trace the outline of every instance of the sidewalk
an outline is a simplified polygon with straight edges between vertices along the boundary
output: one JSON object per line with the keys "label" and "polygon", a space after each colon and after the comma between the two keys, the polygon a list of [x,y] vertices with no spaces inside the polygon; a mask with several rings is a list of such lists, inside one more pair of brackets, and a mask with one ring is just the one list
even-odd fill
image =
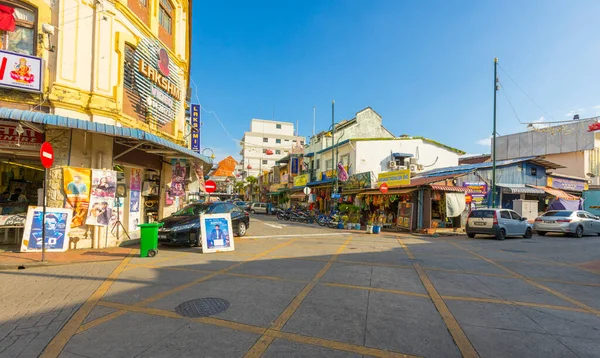
{"label": "sidewalk", "polygon": [[0,252],[0,269],[16,269],[20,266],[28,267],[39,266],[60,265],[74,263],[95,262],[121,260],[127,256],[134,248],[117,247],[115,248],[69,250],[65,252],[46,252],[45,258],[45,262],[41,262],[41,252],[30,253]]}

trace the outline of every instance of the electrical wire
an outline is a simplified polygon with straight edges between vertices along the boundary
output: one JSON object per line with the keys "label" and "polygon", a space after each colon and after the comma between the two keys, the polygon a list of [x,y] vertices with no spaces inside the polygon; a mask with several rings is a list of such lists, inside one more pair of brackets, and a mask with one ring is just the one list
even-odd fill
{"label": "electrical wire", "polygon": [[506,99],[514,114],[516,118],[519,122],[521,124],[526,124],[528,123],[523,123],[520,119],[517,113],[515,108],[509,98],[505,90],[504,91],[504,87],[500,81],[498,79],[499,86],[500,84],[500,89],[502,93]]}
{"label": "electrical wire", "polygon": [[546,111],[530,96],[526,93],[510,75],[507,71],[503,69],[503,68],[499,63],[498,66],[503,73],[509,78],[522,93],[537,107],[550,119],[554,118]]}

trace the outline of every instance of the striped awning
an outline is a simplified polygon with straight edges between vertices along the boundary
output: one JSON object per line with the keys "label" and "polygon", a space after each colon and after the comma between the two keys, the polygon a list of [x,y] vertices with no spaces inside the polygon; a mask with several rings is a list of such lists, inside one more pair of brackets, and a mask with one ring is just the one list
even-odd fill
{"label": "striped awning", "polygon": [[539,189],[547,193],[548,194],[557,198],[569,200],[579,200],[580,198],[576,196],[569,194],[562,190],[545,186],[539,186],[529,185],[530,187]]}
{"label": "striped awning", "polygon": [[537,188],[529,187],[522,185],[501,184],[497,184],[498,187],[502,188],[502,192],[504,193],[513,194],[530,194],[537,195],[543,194],[547,193],[543,190]]}
{"label": "striped awning", "polygon": [[290,199],[300,200],[304,200],[308,197],[302,192],[301,193],[297,193],[290,195]]}
{"label": "striped awning", "polygon": [[434,190],[449,192],[459,192],[470,193],[474,191],[470,188],[454,186],[442,185],[437,185],[433,184],[429,186]]}

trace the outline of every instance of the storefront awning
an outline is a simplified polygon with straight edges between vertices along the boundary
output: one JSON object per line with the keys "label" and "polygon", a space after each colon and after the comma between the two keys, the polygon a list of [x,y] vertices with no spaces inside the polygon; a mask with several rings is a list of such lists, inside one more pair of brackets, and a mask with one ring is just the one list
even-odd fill
{"label": "storefront awning", "polygon": [[433,184],[429,186],[434,190],[449,192],[457,192],[472,193],[473,191],[471,188],[454,186],[442,185],[437,185]]}
{"label": "storefront awning", "polygon": [[497,184],[498,187],[502,188],[503,193],[516,194],[526,194],[539,195],[547,193],[543,190],[536,188],[528,187],[524,185],[516,184],[515,185],[509,184]]}
{"label": "storefront awning", "polygon": [[117,126],[56,115],[30,111],[0,107],[0,119],[5,119],[15,121],[20,121],[44,125],[48,125],[72,129],[79,129],[87,132],[103,134],[117,138],[122,144],[142,150],[147,151],[151,150],[156,154],[163,155],[172,154],[199,160],[206,163],[212,163],[211,159],[203,155],[165,139],[139,129]]}
{"label": "storefront awning", "polygon": [[579,200],[580,198],[567,193],[565,191],[558,189],[545,186],[539,186],[529,185],[529,187],[540,189],[548,194],[557,198],[569,200]]}
{"label": "storefront awning", "polygon": [[364,191],[359,195],[392,195],[405,194],[410,193],[417,190],[416,186],[411,188],[404,188],[390,189],[384,194],[378,189],[369,189]]}
{"label": "storefront awning", "polygon": [[307,186],[313,187],[318,186],[327,186],[324,184],[330,184],[333,182],[333,178],[329,179],[325,179],[325,180],[311,182],[307,183]]}
{"label": "storefront awning", "polygon": [[290,199],[303,200],[307,197],[304,193],[297,193],[290,195]]}

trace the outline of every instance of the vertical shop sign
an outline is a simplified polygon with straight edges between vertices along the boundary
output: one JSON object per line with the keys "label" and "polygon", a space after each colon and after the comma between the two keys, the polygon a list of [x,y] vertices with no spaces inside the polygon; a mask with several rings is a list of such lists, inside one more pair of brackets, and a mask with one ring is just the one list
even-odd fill
{"label": "vertical shop sign", "polygon": [[117,218],[115,211],[116,184],[117,180],[116,175],[116,171],[109,170],[93,169],[91,179],[92,183],[90,193],[90,203],[88,209],[88,213],[86,221],[86,225],[103,226],[107,226],[114,223]]}
{"label": "vertical shop sign", "polygon": [[142,169],[131,169],[130,183],[129,218],[129,231],[134,231],[139,230],[137,225],[140,224],[140,195],[141,187],[142,179],[141,181]]}
{"label": "vertical shop sign", "polygon": [[190,120],[191,130],[191,150],[196,152],[200,152],[200,105],[196,104],[191,104],[191,116]]}
{"label": "vertical shop sign", "polygon": [[185,192],[186,190],[185,186],[186,172],[186,161],[182,159],[172,159],[171,166],[172,164],[172,174],[170,192],[170,197],[178,197],[185,196]]}
{"label": "vertical shop sign", "polygon": [[78,227],[84,225],[88,211],[91,182],[91,170],[86,168],[63,167],[63,180],[64,190],[66,194],[66,203],[65,208],[72,209],[73,211],[71,227]]}
{"label": "vertical shop sign", "polygon": [[291,161],[292,165],[291,166],[291,174],[298,174],[299,166],[299,158],[292,158]]}

